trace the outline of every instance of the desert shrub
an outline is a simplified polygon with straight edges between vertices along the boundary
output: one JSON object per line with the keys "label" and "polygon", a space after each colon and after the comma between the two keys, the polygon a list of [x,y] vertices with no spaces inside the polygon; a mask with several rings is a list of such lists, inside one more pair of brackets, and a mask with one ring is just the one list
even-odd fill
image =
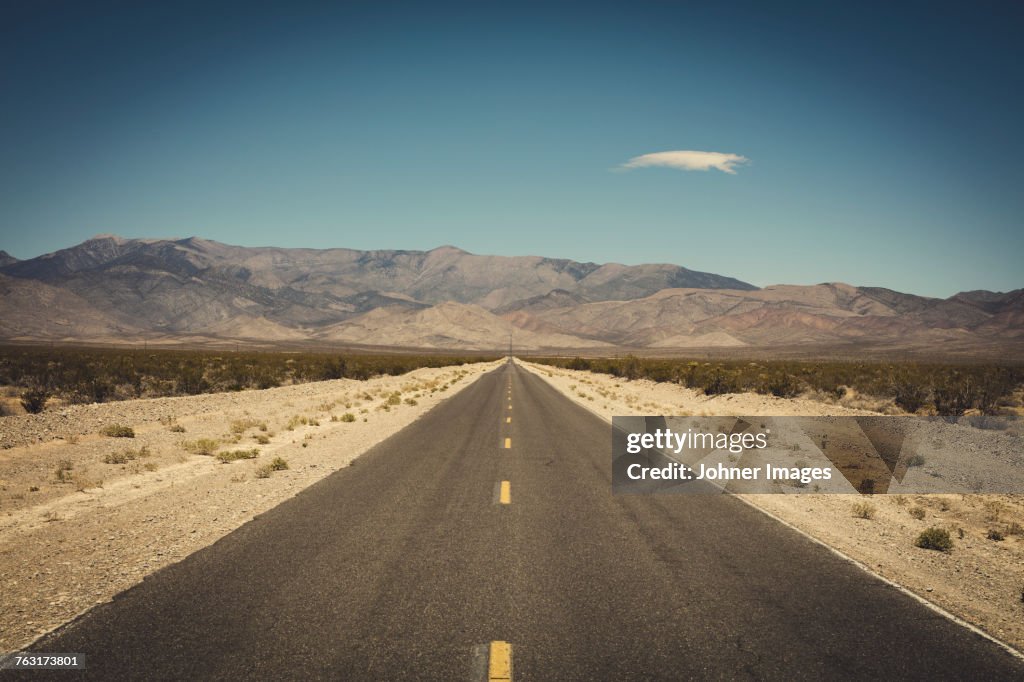
{"label": "desert shrub", "polygon": [[58,465],[55,471],[55,477],[58,482],[68,482],[72,480],[73,476],[72,472],[73,468],[73,464],[71,460],[67,459],[63,459],[58,462]]}
{"label": "desert shrub", "polygon": [[924,406],[931,390],[920,375],[916,376],[907,371],[901,371],[893,376],[892,385],[893,398],[897,406],[909,413],[915,413]]}
{"label": "desert shrub", "polygon": [[923,455],[919,453],[915,453],[907,459],[907,467],[917,467],[922,466],[926,463],[926,459]]}
{"label": "desert shrub", "polygon": [[922,520],[926,517],[926,513],[925,509],[919,506],[915,506],[908,510],[909,515],[918,520]]}
{"label": "desert shrub", "polygon": [[176,423],[171,425],[170,425],[168,430],[173,433],[183,433],[187,430],[181,425]]}
{"label": "desert shrub", "polygon": [[216,455],[216,459],[223,463],[227,463],[244,459],[255,459],[259,454],[259,448],[253,448],[248,450],[244,449],[221,452]]}
{"label": "desert shrub", "polygon": [[1012,374],[1006,367],[989,367],[984,370],[978,379],[976,398],[976,405],[983,414],[989,415],[997,413],[1000,400],[1013,392],[1015,386]]}
{"label": "desert shrub", "polygon": [[949,552],[953,547],[953,541],[947,529],[933,526],[921,532],[915,541],[915,545],[920,548],[945,552]]}
{"label": "desert shrub", "polygon": [[704,393],[708,396],[732,393],[738,392],[738,383],[735,377],[720,370],[718,370],[711,373],[707,378],[707,380],[702,386]]}
{"label": "desert shrub", "polygon": [[251,418],[233,420],[230,427],[233,434],[242,434],[248,429],[262,426],[261,430],[265,431],[266,427],[265,423],[259,421]]}
{"label": "desert shrub", "polygon": [[603,371],[612,375],[630,380],[640,378],[644,369],[640,360],[632,355],[627,355],[625,358],[612,360],[602,363]]}
{"label": "desert shrub", "polygon": [[873,505],[867,502],[860,502],[854,504],[852,508],[853,517],[870,520],[875,516],[876,509]]}
{"label": "desert shrub", "polygon": [[134,438],[135,434],[133,428],[130,426],[114,423],[105,427],[100,431],[101,435],[109,437],[126,438]]}
{"label": "desert shrub", "polygon": [[270,443],[270,438],[265,434],[259,433],[261,434],[256,434],[252,437],[260,444],[265,445]]}
{"label": "desert shrub", "polygon": [[777,397],[786,398],[792,398],[798,396],[801,390],[801,385],[799,381],[791,375],[783,373],[777,373],[765,377],[756,385],[756,392],[763,394],[769,394]]}
{"label": "desert shrub", "polygon": [[256,478],[269,478],[274,471],[278,471],[288,469],[288,464],[282,457],[276,457],[274,460],[267,464],[261,466],[256,469],[255,474]]}
{"label": "desert shrub", "polygon": [[937,413],[942,416],[961,416],[975,405],[978,397],[978,386],[976,380],[971,375],[954,372],[934,387],[933,402]]}
{"label": "desert shrub", "polygon": [[994,541],[1001,541],[1005,540],[1005,536],[1002,532],[997,529],[990,529],[987,534],[987,539]]}
{"label": "desert shrub", "polygon": [[389,395],[385,402],[385,405],[392,406],[400,405],[402,400],[401,397],[401,393],[396,391],[390,394]]}
{"label": "desert shrub", "polygon": [[20,401],[22,406],[28,414],[37,414],[42,412],[51,394],[46,390],[38,387],[27,390],[22,393]]}
{"label": "desert shrub", "polygon": [[355,422],[356,418],[354,414],[350,413],[345,413],[340,417],[340,421],[348,423]]}
{"label": "desert shrub", "polygon": [[116,453],[109,453],[104,456],[103,462],[109,464],[124,464],[130,460],[125,452],[118,452]]}
{"label": "desert shrub", "polygon": [[992,522],[999,522],[1003,513],[1007,511],[1007,506],[1002,502],[998,500],[986,500],[983,504],[985,512],[985,520]]}
{"label": "desert shrub", "polygon": [[566,369],[577,370],[590,370],[590,362],[578,356],[576,356],[566,364]]}
{"label": "desert shrub", "polygon": [[186,451],[192,454],[208,456],[212,456],[218,447],[220,443],[214,439],[204,438],[193,441],[186,441],[181,444]]}

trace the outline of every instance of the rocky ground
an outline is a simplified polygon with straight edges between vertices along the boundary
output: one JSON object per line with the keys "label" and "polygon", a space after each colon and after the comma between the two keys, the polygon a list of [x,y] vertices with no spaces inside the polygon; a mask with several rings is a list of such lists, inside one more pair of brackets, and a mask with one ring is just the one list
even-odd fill
{"label": "rocky ground", "polygon": [[493,363],[417,370],[402,376],[320,382],[256,391],[72,406],[44,413],[0,418],[0,651],[14,650],[142,580],[145,576],[208,545],[339,468],[352,465],[355,458],[497,365]]}
{"label": "rocky ground", "polygon": [[[897,583],[1021,651],[1024,644],[1024,496],[979,494],[879,495],[801,494],[742,495],[743,499],[847,555],[874,572]],[[613,415],[810,416],[874,414],[865,410],[804,399],[784,399],[754,394],[731,394],[710,397],[679,385],[642,380],[628,381],[607,375],[521,363],[577,402],[609,421]],[[917,548],[913,542],[921,531],[932,526],[948,528],[955,542],[949,553]]]}

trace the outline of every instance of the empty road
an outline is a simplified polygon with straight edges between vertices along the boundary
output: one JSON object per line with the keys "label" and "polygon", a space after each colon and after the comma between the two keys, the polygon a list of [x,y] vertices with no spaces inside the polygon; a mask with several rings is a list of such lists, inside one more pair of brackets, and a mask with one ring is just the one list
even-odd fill
{"label": "empty road", "polygon": [[85,653],[87,670],[4,673],[1,677],[37,679],[556,680],[809,679],[1024,679],[1022,661],[730,496],[612,496],[609,426],[528,372],[507,364],[485,376],[355,462],[215,543],[150,578],[34,645],[35,651]]}

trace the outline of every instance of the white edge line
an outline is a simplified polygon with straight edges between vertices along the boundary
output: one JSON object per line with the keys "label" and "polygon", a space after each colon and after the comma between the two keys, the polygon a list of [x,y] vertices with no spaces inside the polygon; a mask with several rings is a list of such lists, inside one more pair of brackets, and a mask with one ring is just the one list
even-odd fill
{"label": "white edge line", "polygon": [[[794,525],[737,494],[726,492],[748,506],[794,531],[862,570],[869,575],[889,585],[940,615],[991,642],[1018,659],[1024,660],[1024,654],[1009,644],[986,632],[977,626],[950,612],[940,606],[894,581],[872,570],[869,566],[837,549]],[[592,413],[603,421],[610,424],[611,421],[586,404],[576,402],[573,398],[560,390],[543,376],[539,370],[534,369],[530,372],[540,378],[561,394]],[[520,360],[520,365],[527,369],[524,362]]]}

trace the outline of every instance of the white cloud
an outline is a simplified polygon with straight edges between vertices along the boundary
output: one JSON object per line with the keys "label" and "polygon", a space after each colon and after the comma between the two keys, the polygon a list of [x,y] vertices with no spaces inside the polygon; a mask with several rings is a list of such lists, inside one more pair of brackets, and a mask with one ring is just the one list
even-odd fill
{"label": "white cloud", "polygon": [[712,169],[716,169],[729,174],[736,174],[736,166],[749,163],[749,159],[740,155],[729,153],[684,150],[682,151],[669,151],[646,154],[634,157],[619,167],[623,169],[631,169],[644,167],[659,166],[674,168],[688,171],[693,170],[706,171]]}

